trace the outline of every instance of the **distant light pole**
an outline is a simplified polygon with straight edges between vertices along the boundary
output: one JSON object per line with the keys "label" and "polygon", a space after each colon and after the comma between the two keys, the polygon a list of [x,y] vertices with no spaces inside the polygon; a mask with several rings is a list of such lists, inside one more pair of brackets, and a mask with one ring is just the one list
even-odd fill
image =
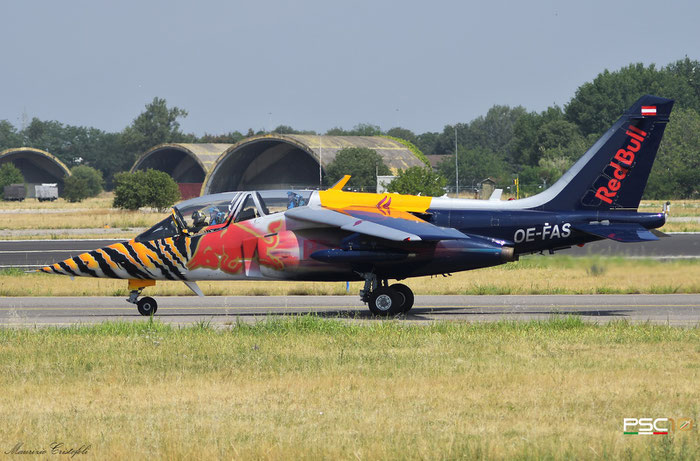
{"label": "distant light pole", "polygon": [[272,124],[272,112],[268,112],[269,120],[269,126],[268,133],[272,133],[273,129]]}
{"label": "distant light pole", "polygon": [[457,128],[457,124],[455,124],[455,166],[456,188],[456,195],[458,199],[459,193],[459,185],[458,164],[458,147]]}
{"label": "distant light pole", "polygon": [[322,135],[319,134],[319,190],[322,190]]}

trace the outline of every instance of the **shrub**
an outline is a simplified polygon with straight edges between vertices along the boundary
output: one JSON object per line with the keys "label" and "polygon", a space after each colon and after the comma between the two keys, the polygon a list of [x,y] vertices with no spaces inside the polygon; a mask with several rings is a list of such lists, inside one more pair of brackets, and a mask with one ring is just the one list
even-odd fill
{"label": "shrub", "polygon": [[367,188],[374,190],[376,186],[377,175],[388,175],[391,173],[389,168],[385,164],[382,158],[375,150],[367,148],[349,147],[351,148],[344,148],[338,151],[334,160],[325,169],[327,183],[331,185],[338,181],[346,174],[353,175],[348,186]]}
{"label": "shrub", "polygon": [[159,209],[165,209],[181,199],[177,183],[167,173],[157,170],[150,169],[131,173],[123,172],[115,175],[115,195],[113,207],[135,210],[141,207],[151,207]]}
{"label": "shrub", "polygon": [[64,183],[65,186],[63,194],[66,200],[70,202],[79,202],[86,198],[97,196],[102,191],[103,183],[102,173],[92,167],[81,165],[73,168],[71,176],[65,178]]}
{"label": "shrub", "polygon": [[24,178],[20,170],[11,162],[7,162],[0,166],[0,197],[3,193],[4,187],[13,184],[19,184],[24,183]]}
{"label": "shrub", "polygon": [[398,175],[392,182],[388,184],[387,189],[390,192],[395,192],[403,194],[430,196],[441,196],[445,194],[446,179],[441,175],[433,171],[432,168],[411,167],[407,169],[399,171]]}

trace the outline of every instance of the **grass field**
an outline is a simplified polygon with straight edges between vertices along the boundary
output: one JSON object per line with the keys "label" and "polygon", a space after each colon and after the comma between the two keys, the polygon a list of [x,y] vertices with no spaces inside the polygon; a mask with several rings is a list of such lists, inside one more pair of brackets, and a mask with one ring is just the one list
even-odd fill
{"label": "grass field", "polygon": [[[74,459],[630,459],[690,459],[700,457],[700,440],[697,427],[700,415],[700,330],[619,323],[596,327],[571,317],[546,322],[477,324],[441,323],[418,327],[391,321],[362,326],[307,316],[214,330],[204,323],[183,330],[148,321],[134,324],[113,323],[58,329],[0,329],[0,441],[3,454],[21,441],[25,450],[48,449],[53,441],[75,448],[89,445],[88,453]],[[665,436],[623,435],[623,418],[694,418],[694,429]]]}
{"label": "grass field", "polygon": [[[617,258],[587,257],[577,258],[565,256],[527,256],[518,261],[501,266],[454,274],[450,277],[424,277],[408,279],[404,282],[418,294],[549,294],[700,293],[700,260],[695,259],[666,261]],[[20,269],[0,270],[0,296],[128,296],[127,281],[79,277],[72,281],[65,276],[36,273],[27,274]],[[362,286],[362,282],[351,282],[349,293],[344,282],[306,282],[231,281],[227,282],[198,282],[206,295],[251,295],[255,296],[274,295],[341,295],[346,293],[356,296]],[[146,289],[144,293],[150,296],[193,295],[182,283],[166,281]]]}

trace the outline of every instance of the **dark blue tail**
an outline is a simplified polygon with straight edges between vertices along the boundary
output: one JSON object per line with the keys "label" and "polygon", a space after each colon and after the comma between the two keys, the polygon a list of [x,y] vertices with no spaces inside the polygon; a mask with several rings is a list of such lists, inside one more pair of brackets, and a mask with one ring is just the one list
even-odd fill
{"label": "dark blue tail", "polygon": [[674,100],[647,95],[640,98],[551,188],[539,195],[539,205],[534,208],[546,210],[582,210],[637,209],[646,185],[654,160],[673,106]]}

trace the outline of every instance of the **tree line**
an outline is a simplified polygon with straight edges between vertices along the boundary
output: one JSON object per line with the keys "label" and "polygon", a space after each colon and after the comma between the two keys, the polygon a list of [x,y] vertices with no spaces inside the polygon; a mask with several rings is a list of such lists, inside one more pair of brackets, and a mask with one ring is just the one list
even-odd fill
{"label": "tree line", "polygon": [[[400,126],[385,131],[376,125],[361,123],[348,130],[338,127],[327,130],[326,135],[390,136],[403,139],[413,144],[426,155],[449,155],[437,168],[448,187],[455,187],[455,140],[457,147],[460,189],[469,189],[488,177],[503,185],[511,184],[516,174],[527,193],[534,193],[555,181],[642,94],[652,94],[674,99],[676,103],[653,169],[645,196],[649,198],[696,198],[700,196],[700,62],[687,57],[662,67],[654,65],[632,64],[614,71],[604,70],[593,81],[582,84],[567,104],[551,106],[540,112],[529,111],[521,106],[493,105],[486,114],[471,121],[445,126],[442,132],[415,133]],[[18,129],[6,120],[0,121],[0,149],[24,146],[47,150],[70,167],[85,165],[98,169],[111,189],[115,173],[128,170],[139,155],[157,144],[168,142],[204,142],[235,143],[246,137],[265,132],[249,129],[245,134],[236,130],[221,135],[205,134],[200,137],[182,132],[179,120],[187,116],[187,110],[168,106],[165,99],[155,98],[122,132],[110,133],[91,127],[80,127],[34,118],[24,127]],[[319,134],[313,131],[296,130],[290,126],[280,125],[271,132],[281,134]]]}

